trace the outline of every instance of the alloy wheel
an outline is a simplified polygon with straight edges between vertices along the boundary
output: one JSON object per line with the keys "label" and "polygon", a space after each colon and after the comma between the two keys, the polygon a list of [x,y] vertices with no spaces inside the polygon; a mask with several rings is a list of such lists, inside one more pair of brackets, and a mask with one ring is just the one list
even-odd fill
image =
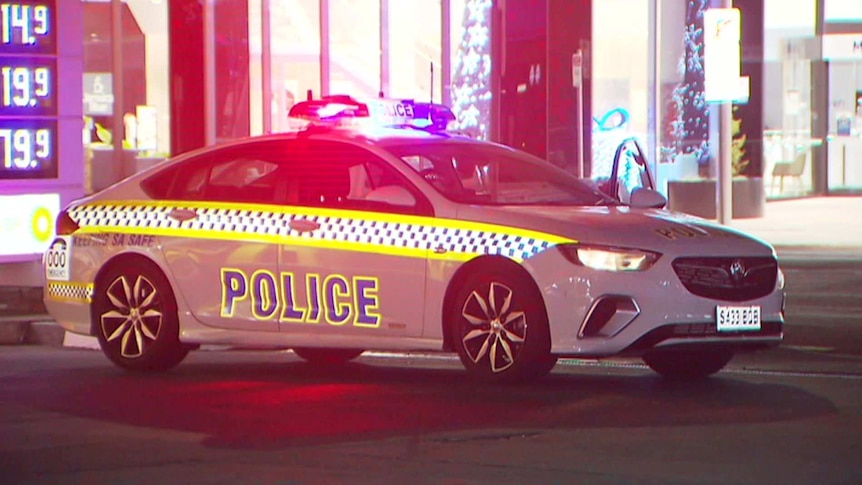
{"label": "alloy wheel", "polygon": [[111,342],[118,345],[121,357],[131,359],[141,357],[157,339],[162,327],[163,316],[160,306],[159,294],[154,284],[145,276],[137,275],[132,285],[126,275],[120,275],[108,287],[106,292],[111,308],[100,315],[102,333],[106,342]]}
{"label": "alloy wheel", "polygon": [[513,307],[514,292],[509,287],[497,282],[492,282],[488,285],[486,294],[481,294],[475,290],[470,294],[464,303],[461,314],[470,326],[462,337],[462,345],[469,358],[477,364],[486,359],[492,373],[500,373],[515,364],[526,340],[527,324],[525,311]]}

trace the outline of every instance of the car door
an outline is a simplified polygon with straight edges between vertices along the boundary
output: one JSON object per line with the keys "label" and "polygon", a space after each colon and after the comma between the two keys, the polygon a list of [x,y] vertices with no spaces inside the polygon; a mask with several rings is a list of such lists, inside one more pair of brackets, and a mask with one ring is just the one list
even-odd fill
{"label": "car door", "polygon": [[427,250],[420,229],[422,218],[432,215],[430,203],[402,176],[385,161],[363,148],[346,142],[308,139],[301,158],[286,171],[289,203],[292,207],[291,236],[279,249],[279,269],[286,302],[280,318],[282,332],[342,335],[417,337],[422,335]]}
{"label": "car door", "polygon": [[161,247],[179,288],[179,292],[196,318],[204,324],[222,328],[278,332],[277,267],[279,245],[274,231],[280,216],[278,201],[282,200],[285,189],[280,161],[291,149],[287,140],[250,143],[222,150],[191,160],[177,168],[169,194],[174,206],[171,216],[187,223],[186,237],[173,237],[165,239]]}

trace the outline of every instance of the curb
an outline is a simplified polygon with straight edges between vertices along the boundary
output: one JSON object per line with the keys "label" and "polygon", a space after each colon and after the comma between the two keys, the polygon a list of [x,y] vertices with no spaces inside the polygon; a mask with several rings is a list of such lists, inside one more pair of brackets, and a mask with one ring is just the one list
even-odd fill
{"label": "curb", "polygon": [[63,346],[67,332],[47,315],[30,315],[15,317],[0,317],[0,345],[32,345]]}

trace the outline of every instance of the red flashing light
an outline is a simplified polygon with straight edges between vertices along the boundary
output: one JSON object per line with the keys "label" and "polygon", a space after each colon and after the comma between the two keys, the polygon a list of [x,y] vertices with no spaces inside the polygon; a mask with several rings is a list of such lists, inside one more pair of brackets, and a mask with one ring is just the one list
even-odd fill
{"label": "red flashing light", "polygon": [[60,212],[56,220],[55,231],[57,236],[71,235],[79,229],[79,225],[69,216],[68,211],[65,209]]}

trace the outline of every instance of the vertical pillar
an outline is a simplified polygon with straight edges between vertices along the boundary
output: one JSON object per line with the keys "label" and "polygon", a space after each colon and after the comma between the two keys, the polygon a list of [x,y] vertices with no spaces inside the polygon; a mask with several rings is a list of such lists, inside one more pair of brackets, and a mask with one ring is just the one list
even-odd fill
{"label": "vertical pillar", "polygon": [[380,70],[379,91],[387,96],[391,96],[390,89],[390,66],[389,45],[390,41],[389,20],[389,0],[380,0]]}
{"label": "vertical pillar", "polygon": [[204,81],[204,38],[203,6],[197,2],[189,2],[185,0],[169,0],[169,31],[171,106],[170,117],[171,135],[171,154],[176,155],[204,146],[206,142],[206,128],[201,121],[205,115],[205,96],[203,87],[212,81]]}
{"label": "vertical pillar", "polygon": [[828,192],[827,153],[827,138],[829,127],[829,82],[827,61],[822,58],[822,41],[825,21],[824,8],[825,0],[815,0],[815,37],[814,48],[811,57],[811,84],[812,88],[811,101],[811,137],[820,142],[812,146],[811,152],[812,164],[812,186],[814,195],[824,195]]}
{"label": "vertical pillar", "polygon": [[[450,0],[442,0],[441,5],[441,39],[442,43],[441,68],[442,84],[441,103],[450,106],[452,101],[451,96],[451,57],[452,53],[451,40],[451,5]],[[491,35],[497,35],[495,32]]]}
{"label": "vertical pillar", "polygon": [[[727,224],[732,220],[732,126],[733,121],[732,112],[733,104],[729,101],[723,101],[718,106],[720,119],[719,124],[720,128],[717,170],[716,210],[718,223]],[[733,8],[732,0],[720,0],[720,8]]]}
{"label": "vertical pillar", "polygon": [[111,0],[111,39],[112,65],[111,69],[113,73],[112,80],[112,88],[114,95],[114,104],[112,112],[112,143],[113,147],[112,180],[119,180],[126,175],[123,164],[124,151],[123,146],[124,133],[125,129],[123,118],[125,107],[123,106],[124,94],[123,36],[122,17],[124,5],[121,0]]}
{"label": "vertical pillar", "polygon": [[272,133],[272,105],[274,94],[272,89],[271,70],[271,33],[270,10],[270,0],[261,0],[261,70],[262,108],[262,121],[263,133]]}
{"label": "vertical pillar", "polygon": [[[592,24],[592,0],[548,0],[547,41],[547,107],[548,159],[555,163],[564,165],[569,171],[580,177],[589,177],[591,170],[592,151],[591,68]],[[575,86],[573,63],[573,54],[581,53],[581,81]]]}
{"label": "vertical pillar", "polygon": [[320,0],[320,68],[321,96],[330,94],[330,58],[329,25],[330,4],[329,0]]}
{"label": "vertical pillar", "polygon": [[649,75],[648,73],[650,98],[648,102],[648,115],[647,152],[650,159],[650,171],[658,177],[658,165],[661,160],[661,129],[663,125],[661,104],[662,100],[661,81],[661,45],[662,37],[661,24],[662,8],[660,0],[650,0],[649,9],[649,47],[648,52],[649,60],[648,65]]}

